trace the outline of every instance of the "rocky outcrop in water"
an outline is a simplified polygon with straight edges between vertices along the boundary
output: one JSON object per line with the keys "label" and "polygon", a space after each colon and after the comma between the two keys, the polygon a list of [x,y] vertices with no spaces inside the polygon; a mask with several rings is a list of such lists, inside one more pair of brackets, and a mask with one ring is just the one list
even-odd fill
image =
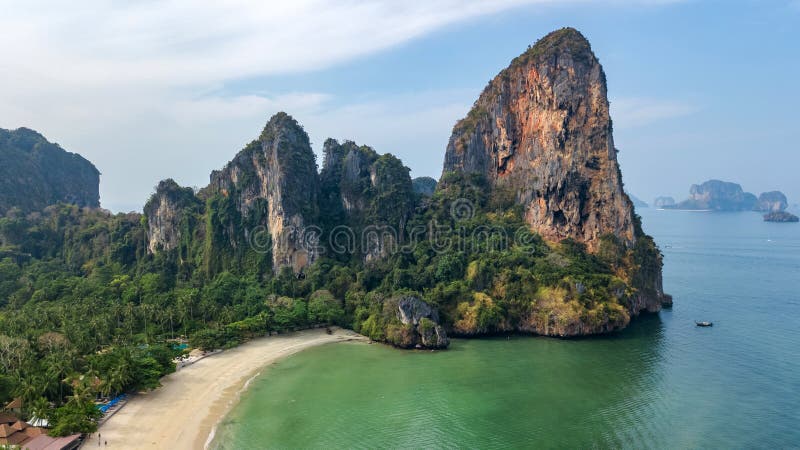
{"label": "rocky outcrop in water", "polygon": [[517,202],[525,208],[526,219],[533,229],[549,240],[571,238],[584,243],[592,250],[596,249],[601,236],[612,233],[628,245],[634,244],[633,207],[623,188],[613,139],[605,75],[587,40],[577,30],[566,28],[547,35],[514,61],[488,84],[467,116],[455,125],[445,156],[444,173],[455,171],[485,175],[492,187],[509,188],[515,191]]}
{"label": "rocky outcrop in water", "polygon": [[799,217],[793,214],[783,211],[774,211],[764,215],[764,221],[771,222],[781,222],[785,223],[796,222],[800,221]]}
{"label": "rocky outcrop in water", "polygon": [[24,212],[39,211],[50,205],[61,203],[75,204],[84,207],[99,207],[99,172],[93,164],[78,154],[65,151],[57,144],[50,142],[37,132],[26,128],[14,130],[0,129],[0,217],[12,208],[17,208]]}
{"label": "rocky outcrop in water", "polygon": [[758,201],[755,207],[755,211],[766,212],[778,212],[786,210],[788,206],[788,202],[786,197],[781,191],[772,191],[761,193],[758,198]]}
{"label": "rocky outcrop in water", "polygon": [[396,345],[407,347],[412,347],[417,345],[429,348],[446,348],[449,344],[449,339],[443,327],[438,324],[439,320],[438,313],[422,300],[414,296],[407,295],[394,298],[386,302],[390,305],[396,305],[396,317],[406,327],[401,327],[402,340],[398,341]]}
{"label": "rocky outcrop in water", "polygon": [[695,210],[730,211],[748,211],[753,209],[757,203],[757,199],[754,194],[744,191],[739,184],[717,180],[710,180],[698,185],[691,185],[689,198],[673,206],[674,209]]}

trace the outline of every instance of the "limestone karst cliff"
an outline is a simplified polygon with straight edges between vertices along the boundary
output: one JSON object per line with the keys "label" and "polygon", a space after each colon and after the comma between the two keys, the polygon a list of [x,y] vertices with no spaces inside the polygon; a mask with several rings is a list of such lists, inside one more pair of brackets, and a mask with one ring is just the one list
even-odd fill
{"label": "limestone karst cliff", "polygon": [[[288,265],[298,271],[314,262],[317,257],[311,245],[305,245],[303,231],[307,225],[315,225],[318,215],[317,199],[319,188],[315,156],[311,147],[308,136],[301,126],[288,114],[282,112],[273,116],[266,125],[259,138],[248,145],[240,152],[221,170],[212,172],[210,184],[204,191],[205,195],[218,194],[232,200],[244,221],[256,226],[263,225],[267,227],[271,241],[272,266],[275,270]],[[253,230],[242,230],[247,234]]]}
{"label": "limestone karst cliff", "polygon": [[408,168],[392,154],[379,155],[372,147],[358,145],[351,141],[340,143],[332,138],[324,142],[324,159],[320,177],[322,195],[320,199],[320,217],[326,232],[339,225],[347,225],[354,233],[354,250],[368,262],[375,261],[386,256],[390,250],[403,241],[403,231],[414,207],[413,187]]}
{"label": "limestone karst cliff", "polygon": [[[632,254],[635,262],[622,271],[635,292],[627,296],[628,314],[635,315],[642,311],[655,312],[672,300],[662,289],[661,255],[651,238],[643,233],[631,201],[624,191],[613,138],[605,75],[587,40],[576,29],[566,28],[548,34],[516,59],[489,83],[465,118],[456,123],[446,151],[443,173],[478,174],[486,179],[491,191],[509,191],[524,211],[525,218],[532,230],[551,242],[558,242],[568,238],[586,246],[591,252],[601,251],[604,243],[613,242]],[[523,329],[542,334],[569,335],[604,332],[627,325],[627,315],[616,323],[607,319],[590,326],[583,320],[575,318],[574,326],[558,327],[545,321],[533,320]],[[542,306],[547,302],[540,302],[539,317],[560,317],[563,324],[570,308],[560,305]]]}
{"label": "limestone karst cliff", "polygon": [[465,118],[455,125],[446,151],[443,173],[454,172],[479,173],[488,179],[492,187],[511,188],[525,211],[526,219],[533,229],[549,240],[573,238],[595,250],[604,234],[613,234],[630,247],[635,241],[632,204],[624,192],[613,139],[605,75],[587,40],[577,30],[567,28],[548,34],[515,60],[489,83]]}
{"label": "limestone karst cliff", "polygon": [[[192,188],[181,187],[172,179],[160,181],[155,192],[144,206],[143,212],[147,219],[147,227],[148,249],[149,253],[155,253],[161,250],[169,251],[178,247],[181,242],[182,238],[189,238],[196,225],[195,215],[202,209],[202,204],[195,194]],[[188,250],[183,248],[184,253]]]}
{"label": "limestone karst cliff", "polygon": [[[447,147],[442,180],[411,179],[409,169],[396,157],[350,141],[326,140],[323,145],[323,162],[319,173],[307,134],[296,121],[283,112],[271,117],[260,137],[246,146],[223,169],[212,173],[210,185],[195,194],[170,180],[161,183],[145,209],[149,254],[161,264],[177,263],[181,277],[214,280],[242,274],[264,282],[277,297],[271,309],[303,316],[303,301],[286,300],[322,288],[343,310],[339,317],[361,334],[402,347],[447,347],[449,333],[465,336],[518,332],[558,336],[573,336],[611,332],[625,327],[640,312],[657,312],[672,299],[662,291],[662,257],[653,239],[645,234],[623,185],[614,145],[603,71],[584,36],[570,28],[547,35],[493,79],[465,118],[457,123]],[[317,245],[307,240],[309,229],[318,234]]]}
{"label": "limestone karst cliff", "polygon": [[50,142],[37,132],[26,128],[14,130],[0,129],[0,216],[12,208],[18,208],[24,212],[36,211],[57,203],[66,203],[89,207],[99,207],[99,172],[93,164],[78,154],[65,151],[57,144]]}

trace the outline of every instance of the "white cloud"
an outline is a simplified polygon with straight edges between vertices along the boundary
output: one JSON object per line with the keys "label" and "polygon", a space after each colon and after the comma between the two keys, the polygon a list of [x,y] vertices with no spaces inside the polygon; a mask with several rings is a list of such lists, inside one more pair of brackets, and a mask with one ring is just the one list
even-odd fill
{"label": "white cloud", "polygon": [[[257,135],[267,116],[282,108],[297,116],[318,142],[325,137],[316,133],[355,138],[378,147],[387,151],[425,151],[423,137],[431,142],[445,140],[455,119],[467,111],[463,101],[450,98],[441,101],[385,99],[334,107],[328,94],[315,91],[236,96],[218,94],[227,82],[247,77],[312,72],[393,47],[453,24],[528,4],[551,4],[557,0],[430,0],[425,2],[296,0],[289,2],[228,0],[103,1],[58,2],[35,0],[16,2],[0,0],[0,128],[28,126],[93,161],[103,173],[101,192],[103,205],[118,209],[140,206],[151,187],[161,178],[172,176],[187,184],[205,184],[208,171],[229,160],[234,150]],[[655,0],[633,0],[627,3],[649,4]],[[472,102],[475,92],[463,97]],[[415,170],[433,174],[439,170]],[[604,0],[615,5],[622,0]],[[568,0],[579,4],[590,0]]]}
{"label": "white cloud", "polygon": [[611,99],[611,115],[615,128],[623,129],[632,128],[654,124],[662,121],[686,116],[697,112],[698,108],[690,102],[679,100],[672,100],[653,98],[640,98],[621,98]]}
{"label": "white cloud", "polygon": [[504,0],[491,2],[454,0],[419,2],[380,1],[376,2],[347,1],[327,2],[312,0],[290,2],[185,0],[122,2],[88,0],[77,3],[29,1],[7,4],[0,19],[0,47],[6,60],[15,61],[16,67],[34,74],[52,73],[52,68],[58,68],[57,79],[86,87],[97,83],[123,85],[175,83],[182,86],[188,83],[218,81],[230,78],[311,70],[390,47],[459,21],[504,10],[525,3],[547,3],[547,0]]}

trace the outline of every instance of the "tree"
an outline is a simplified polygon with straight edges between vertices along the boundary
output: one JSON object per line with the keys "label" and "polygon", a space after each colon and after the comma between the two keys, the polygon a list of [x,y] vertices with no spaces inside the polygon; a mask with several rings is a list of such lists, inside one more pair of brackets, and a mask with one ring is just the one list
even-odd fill
{"label": "tree", "polygon": [[308,308],[308,319],[311,324],[338,324],[343,322],[344,318],[344,311],[341,302],[335,298],[328,290],[320,290],[313,293],[309,299]]}
{"label": "tree", "polygon": [[96,419],[100,417],[101,413],[92,402],[69,402],[53,411],[52,416],[52,428],[49,433],[51,436],[66,436],[77,433],[81,433],[86,434],[95,432],[97,429]]}

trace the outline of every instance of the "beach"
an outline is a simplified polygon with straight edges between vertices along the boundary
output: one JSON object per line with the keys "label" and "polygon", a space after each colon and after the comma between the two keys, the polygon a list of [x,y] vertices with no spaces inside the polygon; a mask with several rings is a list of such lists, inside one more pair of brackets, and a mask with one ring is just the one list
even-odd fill
{"label": "beach", "polygon": [[[124,407],[110,418],[99,428],[101,448],[116,449],[200,449],[208,445],[213,429],[237,401],[241,391],[246,388],[248,382],[270,364],[284,357],[314,346],[336,342],[367,339],[349,330],[336,329],[329,336],[324,329],[312,329],[276,336],[257,338],[235,348],[206,357],[162,379],[162,388],[133,396]],[[98,435],[94,434],[85,441],[83,448],[98,447]]]}

